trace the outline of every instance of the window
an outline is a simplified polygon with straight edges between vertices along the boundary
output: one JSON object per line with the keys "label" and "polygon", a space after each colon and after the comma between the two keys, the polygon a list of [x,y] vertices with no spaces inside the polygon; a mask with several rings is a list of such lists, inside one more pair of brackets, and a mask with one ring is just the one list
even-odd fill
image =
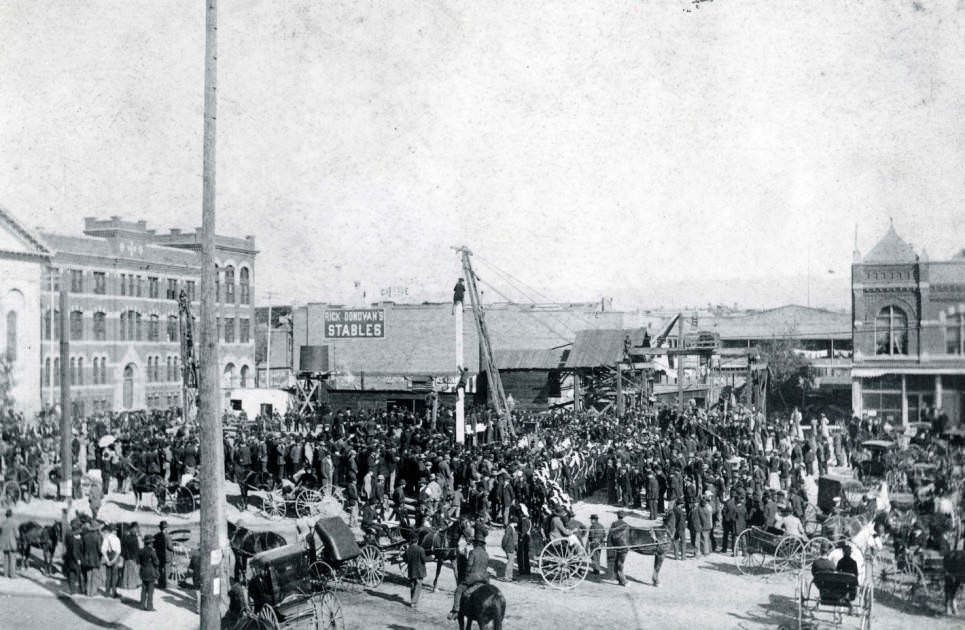
{"label": "window", "polygon": [[965,354],[965,344],[962,343],[965,338],[965,313],[957,313],[946,318],[945,331],[945,345],[947,354]]}
{"label": "window", "polygon": [[166,359],[166,380],[170,382],[174,380],[172,366],[173,368],[172,362],[172,358],[169,354]]}
{"label": "window", "polygon": [[174,300],[178,299],[178,279],[169,278],[167,282],[168,283],[167,290],[167,298]]}
{"label": "window", "polygon": [[47,273],[45,278],[44,287],[45,290],[51,290],[55,292],[60,290],[61,275],[59,268],[52,268]]}
{"label": "window", "polygon": [[221,301],[221,290],[220,271],[218,265],[215,265],[215,277],[216,297],[216,301],[219,302]]}
{"label": "window", "polygon": [[876,355],[905,355],[908,351],[907,317],[902,310],[894,306],[887,306],[881,310],[875,320],[875,329]]}
{"label": "window", "polygon": [[167,318],[167,325],[166,329],[167,337],[167,341],[172,342],[178,341],[178,328],[179,326],[178,317],[170,314]]}
{"label": "window", "polygon": [[187,299],[193,302],[195,299],[195,289],[196,283],[192,280],[188,280],[186,283],[186,287]]}
{"label": "window", "polygon": [[216,318],[216,338],[218,341],[222,340],[222,322],[221,318]]}
{"label": "window", "polygon": [[123,406],[128,409],[132,408],[134,403],[134,364],[129,364],[124,368],[123,375]]}
{"label": "window", "polygon": [[51,380],[51,362],[50,358],[45,358],[42,376],[42,386],[50,386]]}
{"label": "window", "polygon": [[230,303],[235,303],[235,278],[234,267],[229,265],[225,269],[224,276],[225,274],[225,302]]}
{"label": "window", "polygon": [[135,284],[136,293],[133,294],[137,297],[141,297],[143,290],[143,278],[139,274],[136,278],[136,286]]}
{"label": "window", "polygon": [[106,274],[103,272],[93,272],[94,286],[94,293],[102,295],[106,293]]}
{"label": "window", "polygon": [[106,340],[106,314],[102,312],[96,312],[93,317],[93,329],[94,339],[98,341],[102,341]]}
{"label": "window", "polygon": [[152,382],[153,378],[152,379],[153,369],[153,364],[154,358],[149,356],[147,359],[146,382]]}
{"label": "window", "polygon": [[156,277],[148,277],[148,285],[149,295],[148,297],[157,299],[159,295],[159,279]]}
{"label": "window", "polygon": [[126,274],[120,274],[119,292],[121,296],[126,296],[127,292],[126,278]]}
{"label": "window", "polygon": [[249,369],[248,365],[244,365],[241,369],[240,374],[240,387],[244,388],[248,387]]}
{"label": "window", "polygon": [[240,303],[246,305],[250,303],[250,276],[248,268],[242,267],[240,270]]}
{"label": "window", "polygon": [[120,316],[120,340],[123,341],[127,340],[128,316],[126,312],[122,312]]}
{"label": "window", "polygon": [[53,370],[54,386],[58,388],[61,384],[61,380],[60,359],[55,357],[54,362],[54,368]]}
{"label": "window", "polygon": [[142,315],[139,313],[135,313],[136,329],[135,340],[139,341],[143,340],[143,326]]}
{"label": "window", "polygon": [[72,311],[70,315],[69,323],[70,327],[70,340],[79,340],[83,339],[83,314],[79,311]]}
{"label": "window", "polygon": [[225,343],[234,343],[235,337],[235,318],[224,318],[224,339]]}
{"label": "window", "polygon": [[82,356],[77,359],[77,385],[84,385],[84,360]]}
{"label": "window", "polygon": [[50,340],[54,324],[51,320],[53,314],[49,308],[44,313],[42,317],[42,336],[44,340]]}
{"label": "window", "polygon": [[100,359],[97,357],[92,358],[92,384],[97,385],[99,382],[99,363]]}
{"label": "window", "polygon": [[240,318],[239,321],[239,343],[250,343],[250,320],[247,318]]}
{"label": "window", "polygon": [[148,330],[148,341],[158,341],[160,337],[160,327],[159,316],[155,314],[150,315]]}
{"label": "window", "polygon": [[6,353],[8,361],[16,361],[17,357],[18,333],[17,327],[18,325],[18,315],[16,311],[12,310],[6,314]]}
{"label": "window", "polygon": [[72,385],[76,384],[77,380],[77,363],[76,358],[70,358],[69,379],[70,384]]}
{"label": "window", "polygon": [[70,291],[74,293],[83,293],[83,270],[70,270]]}

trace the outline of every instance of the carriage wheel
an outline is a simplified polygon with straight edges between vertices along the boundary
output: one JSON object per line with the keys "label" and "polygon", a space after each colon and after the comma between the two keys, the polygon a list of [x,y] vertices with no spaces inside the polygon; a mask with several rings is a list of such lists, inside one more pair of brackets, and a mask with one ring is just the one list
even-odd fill
{"label": "carriage wheel", "polygon": [[931,596],[930,586],[921,568],[917,564],[912,564],[906,568],[901,576],[902,584],[902,591],[906,600],[913,601],[917,606],[926,606]]}
{"label": "carriage wheel", "polygon": [[561,590],[568,590],[577,586],[585,577],[589,568],[589,557],[581,546],[571,544],[568,539],[561,538],[550,541],[543,549],[539,558],[539,566],[542,577],[548,586]]}
{"label": "carriage wheel", "polygon": [[308,577],[311,594],[337,590],[337,577],[332,567],[323,561],[316,561],[309,566],[308,573]]}
{"label": "carriage wheel", "polygon": [[278,520],[282,518],[286,515],[286,503],[283,497],[279,494],[275,492],[266,493],[263,505],[263,511],[268,518],[272,520]]}
{"label": "carriage wheel", "polygon": [[821,525],[818,519],[818,513],[816,507],[810,504],[807,504],[804,510],[803,525],[805,532],[809,537],[817,534],[821,531]]}
{"label": "carriage wheel", "polygon": [[195,497],[191,490],[183,486],[179,486],[173,490],[169,492],[168,503],[171,504],[173,511],[178,514],[188,514],[194,511],[197,505]]}
{"label": "carriage wheel", "polygon": [[3,500],[9,505],[15,505],[20,499],[20,490],[19,483],[15,481],[8,481],[3,486]]}
{"label": "carriage wheel", "polygon": [[760,543],[753,538],[753,531],[750,529],[745,529],[738,537],[735,543],[735,558],[738,569],[743,574],[748,574],[755,573],[763,567],[766,561],[766,557],[760,547]]}
{"label": "carriage wheel", "polygon": [[312,603],[314,610],[314,617],[315,625],[314,630],[344,630],[344,619],[342,609],[339,601],[333,592],[326,592],[312,597]]}
{"label": "carriage wheel", "polygon": [[827,538],[819,536],[810,540],[804,544],[803,554],[804,562],[803,568],[809,566],[816,559],[824,557],[834,549],[834,544]]}
{"label": "carriage wheel", "polygon": [[321,498],[319,491],[308,489],[302,489],[298,494],[295,501],[296,514],[301,518],[309,518],[318,514],[318,508]]}
{"label": "carriage wheel", "polygon": [[803,542],[797,538],[789,537],[784,537],[775,550],[773,567],[775,572],[781,572],[789,570],[797,571],[803,568],[805,547]]}
{"label": "carriage wheel", "polygon": [[873,582],[871,582],[865,586],[865,595],[862,601],[861,618],[861,630],[870,630],[871,626],[871,615],[873,607],[874,597],[874,591]]}
{"label": "carriage wheel", "polygon": [[364,586],[371,588],[378,587],[384,579],[385,571],[385,563],[384,554],[380,548],[374,545],[368,544],[362,547],[359,555],[355,560],[355,565],[359,579]]}
{"label": "carriage wheel", "polygon": [[175,510],[176,506],[176,491],[169,491],[165,483],[161,482],[157,482],[153,487],[153,493],[155,497],[155,511],[159,513],[167,514]]}
{"label": "carriage wheel", "polygon": [[334,485],[331,485],[327,488],[323,486],[319,493],[320,495],[320,501],[333,501],[342,507],[344,504],[344,497],[342,491],[342,489]]}
{"label": "carriage wheel", "polygon": [[280,626],[277,614],[270,604],[264,604],[261,609],[257,614],[258,617],[268,624],[268,626],[276,630],[280,630]]}

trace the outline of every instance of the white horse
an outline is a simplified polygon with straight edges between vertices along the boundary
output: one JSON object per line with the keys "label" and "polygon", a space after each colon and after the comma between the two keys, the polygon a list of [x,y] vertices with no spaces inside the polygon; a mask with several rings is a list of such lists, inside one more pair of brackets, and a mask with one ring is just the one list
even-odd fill
{"label": "white horse", "polygon": [[[859,532],[852,537],[849,542],[851,549],[851,556],[856,562],[858,569],[858,584],[862,587],[865,583],[866,571],[872,570],[872,564],[875,557],[881,550],[883,546],[881,539],[875,529],[874,521],[871,521],[862,527]],[[844,556],[843,549],[839,547],[829,552],[826,558],[836,565]]]}

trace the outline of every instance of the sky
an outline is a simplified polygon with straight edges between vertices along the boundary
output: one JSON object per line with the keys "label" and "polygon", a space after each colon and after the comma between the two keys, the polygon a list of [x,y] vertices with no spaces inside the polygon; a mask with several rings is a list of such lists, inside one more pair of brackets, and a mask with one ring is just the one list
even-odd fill
{"label": "sky", "polygon": [[[217,231],[257,237],[256,296],[263,302],[339,301],[354,280],[375,300],[385,287],[407,287],[410,300],[447,299],[460,266],[452,245],[470,246],[488,300],[595,300],[609,295],[622,307],[720,302],[759,306],[806,302],[809,276],[815,306],[846,307],[852,248],[868,251],[890,225],[933,259],[947,257],[965,245],[965,0],[719,0],[694,4],[686,0],[337,2],[317,0],[220,0],[218,38]],[[142,218],[158,229],[201,225],[204,4],[201,0],[5,0],[0,9],[0,203],[32,228],[79,235],[84,216]]]}

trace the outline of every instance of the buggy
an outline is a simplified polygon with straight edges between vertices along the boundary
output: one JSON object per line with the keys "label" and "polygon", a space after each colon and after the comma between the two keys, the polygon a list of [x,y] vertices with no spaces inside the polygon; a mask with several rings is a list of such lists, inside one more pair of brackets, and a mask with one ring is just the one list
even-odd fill
{"label": "buggy", "polygon": [[830,542],[820,537],[808,540],[786,535],[779,530],[753,526],[740,533],[736,539],[734,556],[738,570],[743,574],[754,574],[768,570],[778,573],[789,570],[800,569],[807,558],[821,555],[832,546]]}
{"label": "buggy", "polygon": [[321,518],[316,522],[312,531],[307,538],[308,553],[311,560],[309,571],[317,582],[337,589],[348,583],[360,584],[371,588],[380,585],[385,575],[384,557],[378,547],[369,543],[360,548],[352,531],[340,517]]}
{"label": "buggy", "polygon": [[296,543],[262,552],[251,557],[247,570],[248,594],[253,615],[262,619],[269,628],[281,630],[343,630],[344,619],[340,603],[331,586],[318,581],[309,569],[310,561],[304,545]]}

